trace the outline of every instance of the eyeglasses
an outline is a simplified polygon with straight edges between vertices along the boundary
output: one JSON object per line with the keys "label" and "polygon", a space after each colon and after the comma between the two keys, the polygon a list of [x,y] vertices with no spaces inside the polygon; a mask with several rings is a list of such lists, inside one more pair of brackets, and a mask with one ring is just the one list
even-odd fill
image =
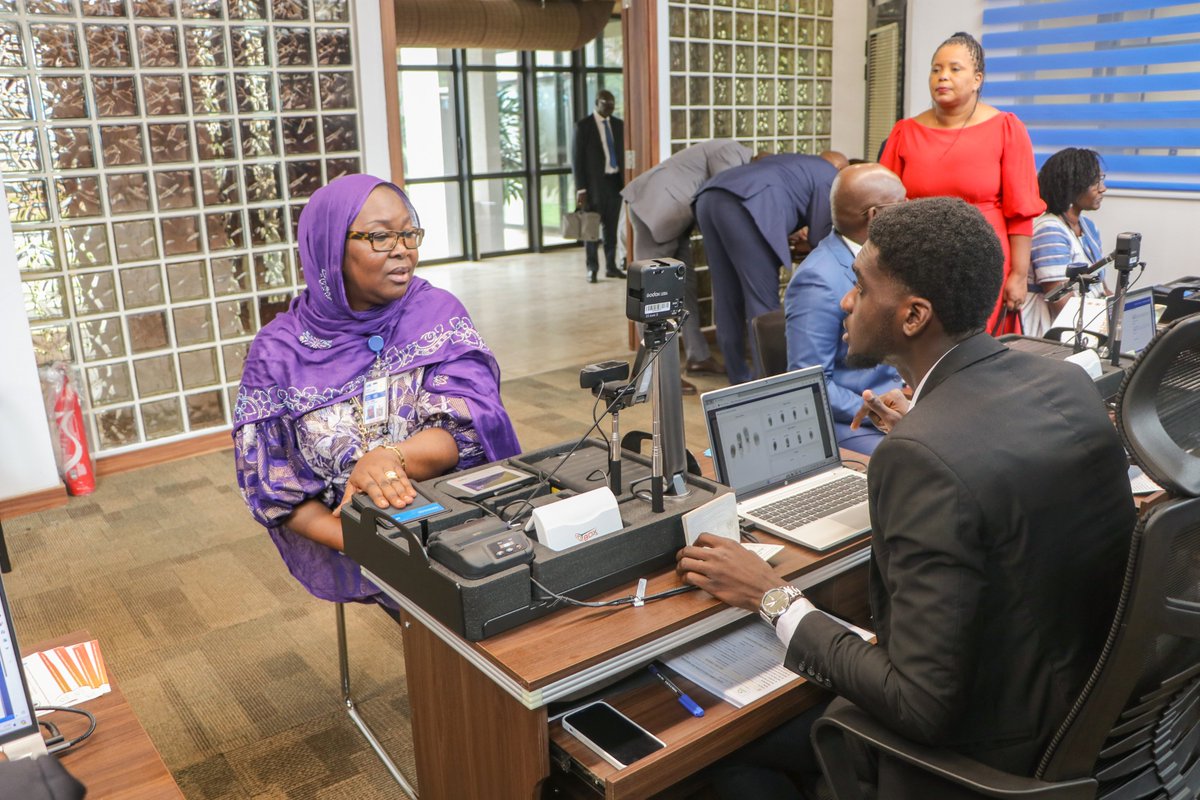
{"label": "eyeglasses", "polygon": [[405,231],[382,231],[372,232],[348,231],[346,239],[351,240],[364,240],[369,242],[375,252],[390,252],[395,249],[398,242],[402,240],[406,249],[417,249],[421,245],[425,232],[421,227]]}
{"label": "eyeglasses", "polygon": [[1094,188],[1099,186],[1105,183],[1106,179],[1106,175],[1102,173],[1095,182],[1093,182],[1089,188]]}

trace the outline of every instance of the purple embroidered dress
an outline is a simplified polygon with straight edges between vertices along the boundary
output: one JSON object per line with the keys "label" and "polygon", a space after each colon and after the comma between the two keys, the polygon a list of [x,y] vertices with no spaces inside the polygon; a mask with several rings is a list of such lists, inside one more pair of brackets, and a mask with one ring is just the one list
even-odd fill
{"label": "purple embroidered dress", "polygon": [[[363,453],[381,444],[401,442],[421,430],[440,426],[452,435],[459,450],[458,470],[519,453],[517,439],[499,397],[499,368],[460,301],[415,275],[401,300],[357,313],[347,303],[341,267],[347,232],[370,192],[381,184],[397,192],[416,221],[417,214],[400,188],[365,174],[339,178],[313,194],[299,221],[300,254],[307,288],[255,337],[245,364],[235,412],[234,442],[239,487],[254,518],[266,527],[292,574],[316,597],[337,602],[380,600],[380,590],[362,577],[359,566],[343,554],[297,534],[281,523],[298,504],[315,497],[331,509],[341,500],[351,470]],[[386,423],[371,427],[365,443],[354,403],[376,358],[366,341],[375,334],[384,338],[380,361],[389,381],[389,414]]]}

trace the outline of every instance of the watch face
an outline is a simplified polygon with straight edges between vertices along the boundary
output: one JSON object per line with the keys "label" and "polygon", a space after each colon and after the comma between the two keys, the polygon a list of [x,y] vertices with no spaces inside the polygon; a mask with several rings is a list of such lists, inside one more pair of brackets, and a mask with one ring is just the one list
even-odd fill
{"label": "watch face", "polygon": [[789,594],[779,588],[774,588],[765,593],[761,602],[762,608],[765,613],[773,616],[783,613],[788,607],[790,600]]}

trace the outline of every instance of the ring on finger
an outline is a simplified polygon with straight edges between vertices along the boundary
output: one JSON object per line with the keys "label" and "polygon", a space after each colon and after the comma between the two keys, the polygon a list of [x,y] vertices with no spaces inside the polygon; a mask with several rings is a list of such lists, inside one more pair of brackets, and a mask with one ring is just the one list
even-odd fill
{"label": "ring on finger", "polygon": [[395,470],[390,470],[384,473],[384,477],[389,481],[395,481],[399,479],[399,475]]}

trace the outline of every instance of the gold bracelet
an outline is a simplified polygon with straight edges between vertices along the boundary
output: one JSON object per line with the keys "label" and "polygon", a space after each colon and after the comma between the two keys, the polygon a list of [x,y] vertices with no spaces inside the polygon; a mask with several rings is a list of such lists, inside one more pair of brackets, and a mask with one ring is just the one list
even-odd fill
{"label": "gold bracelet", "polygon": [[400,468],[407,473],[406,464],[406,459],[404,454],[397,446],[391,445],[383,445],[384,448],[392,451],[400,459]]}

